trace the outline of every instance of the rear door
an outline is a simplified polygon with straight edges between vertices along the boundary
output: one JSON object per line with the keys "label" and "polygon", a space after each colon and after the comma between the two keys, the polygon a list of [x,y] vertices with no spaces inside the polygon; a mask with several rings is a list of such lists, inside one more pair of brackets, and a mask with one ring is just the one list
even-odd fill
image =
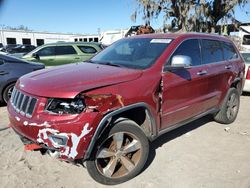
{"label": "rear door", "polygon": [[189,56],[192,60],[192,66],[187,69],[181,68],[169,70],[169,69],[163,72],[162,79],[163,92],[162,97],[162,125],[161,129],[164,129],[172,125],[182,122],[195,116],[203,112],[207,103],[208,97],[207,95],[208,91],[208,86],[207,67],[202,65],[201,63],[200,44],[198,39],[190,39],[181,43],[179,47],[175,51],[169,60],[168,64],[170,64],[172,57],[176,55],[182,55]]}
{"label": "rear door", "polygon": [[209,77],[208,82],[208,92],[210,93],[210,97],[209,102],[207,106],[208,109],[216,106],[218,107],[219,103],[226,93],[229,86],[230,80],[230,76],[232,79],[232,69],[233,71],[232,61],[229,60],[228,57],[224,57],[223,52],[223,48],[225,51],[225,46],[223,46],[224,42],[221,42],[216,40],[206,39],[202,39],[202,56],[203,64],[207,65],[208,77]]}

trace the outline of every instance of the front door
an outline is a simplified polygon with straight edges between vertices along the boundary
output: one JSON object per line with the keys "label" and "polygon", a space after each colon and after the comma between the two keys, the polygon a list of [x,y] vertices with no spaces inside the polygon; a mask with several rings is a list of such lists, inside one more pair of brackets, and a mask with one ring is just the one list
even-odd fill
{"label": "front door", "polygon": [[205,106],[209,97],[208,94],[208,83],[207,66],[202,66],[201,62],[200,43],[198,39],[189,39],[182,42],[180,46],[176,49],[169,61],[168,66],[173,56],[178,55],[182,55],[189,56],[192,61],[192,66],[189,68],[181,68],[173,69],[169,71],[164,71],[162,75],[163,88],[162,101],[162,125],[161,129],[164,129],[176,124],[184,121],[201,113],[205,111]]}
{"label": "front door", "polygon": [[37,56],[38,54],[36,61],[40,62],[45,64],[45,66],[53,66],[55,59],[56,55],[55,57],[55,47],[53,46],[47,46],[49,47],[45,47],[36,52]]}

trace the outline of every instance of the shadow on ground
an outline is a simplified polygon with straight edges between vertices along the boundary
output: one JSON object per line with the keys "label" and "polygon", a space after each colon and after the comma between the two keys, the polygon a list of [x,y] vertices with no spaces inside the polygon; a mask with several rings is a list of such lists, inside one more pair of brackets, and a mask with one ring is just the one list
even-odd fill
{"label": "shadow on ground", "polygon": [[243,92],[242,95],[245,96],[250,96],[250,92]]}
{"label": "shadow on ground", "polygon": [[144,168],[143,171],[147,169],[153,161],[156,155],[156,150],[163,145],[168,142],[189,132],[202,126],[212,121],[213,121],[213,119],[211,115],[207,115],[209,116],[206,116],[197,120],[182,126],[176,129],[166,133],[162,135],[152,142],[151,142],[149,154],[148,159]]}
{"label": "shadow on ground", "polygon": [[5,107],[8,106],[4,103],[1,103],[0,101],[0,107]]}

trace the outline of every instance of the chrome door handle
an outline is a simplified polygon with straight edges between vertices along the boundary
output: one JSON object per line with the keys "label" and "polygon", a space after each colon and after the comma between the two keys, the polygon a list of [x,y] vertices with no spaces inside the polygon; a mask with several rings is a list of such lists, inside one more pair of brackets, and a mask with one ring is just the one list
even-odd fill
{"label": "chrome door handle", "polygon": [[198,74],[199,76],[207,74],[207,71],[206,70],[202,70],[202,71],[197,72],[197,76]]}
{"label": "chrome door handle", "polygon": [[231,69],[232,67],[232,65],[227,65],[226,64],[225,69]]}

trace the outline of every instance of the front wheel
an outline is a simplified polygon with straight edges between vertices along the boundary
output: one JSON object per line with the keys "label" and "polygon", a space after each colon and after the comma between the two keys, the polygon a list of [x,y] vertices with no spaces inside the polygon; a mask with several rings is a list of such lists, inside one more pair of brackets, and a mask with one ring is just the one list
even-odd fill
{"label": "front wheel", "polygon": [[110,185],[118,184],[129,180],[137,175],[142,169],[147,161],[149,149],[149,145],[147,137],[136,123],[130,120],[124,120],[115,124],[109,132],[107,136],[101,140],[95,151],[93,159],[86,162],[86,165],[89,175],[98,182],[103,184]]}
{"label": "front wheel", "polygon": [[220,122],[218,123],[228,124],[233,123],[236,118],[238,113],[240,102],[240,98],[239,91],[235,88],[230,88],[224,100],[220,110],[214,117],[215,121]]}
{"label": "front wheel", "polygon": [[9,85],[4,89],[2,99],[3,97],[4,102],[7,104],[10,98],[15,85],[15,83],[13,83]]}

